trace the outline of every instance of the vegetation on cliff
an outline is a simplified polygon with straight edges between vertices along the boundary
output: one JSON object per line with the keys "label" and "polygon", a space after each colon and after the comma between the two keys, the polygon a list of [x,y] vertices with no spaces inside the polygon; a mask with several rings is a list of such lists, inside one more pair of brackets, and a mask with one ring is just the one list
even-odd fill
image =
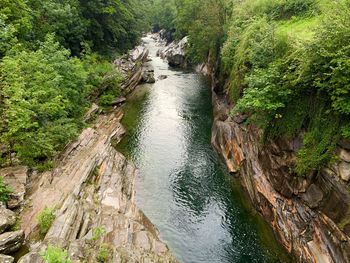
{"label": "vegetation on cliff", "polygon": [[32,166],[44,163],[44,169],[50,166],[49,160],[76,135],[83,126],[82,116],[91,102],[101,95],[101,104],[119,95],[121,76],[111,64],[110,59],[131,48],[137,43],[143,29],[147,29],[148,19],[144,19],[143,15],[150,2],[138,0],[108,0],[103,2],[95,0],[82,1],[76,0],[1,0],[0,5],[0,112],[2,117],[0,121],[0,165],[12,164],[13,159]]}
{"label": "vegetation on cliff", "polygon": [[247,122],[256,124],[264,129],[265,140],[282,136],[293,137],[303,134],[303,145],[299,152],[295,170],[297,174],[304,175],[325,165],[333,159],[333,151],[338,141],[343,138],[350,138],[350,19],[350,0],[277,0],[273,1],[263,0],[207,0],[203,1],[193,0],[176,0],[174,3],[175,13],[171,26],[176,29],[175,35],[181,37],[188,34],[190,46],[188,54],[194,62],[205,61],[208,56],[214,61],[219,62],[214,65],[222,82],[227,84],[227,91],[235,105],[233,114],[243,113],[249,115]]}

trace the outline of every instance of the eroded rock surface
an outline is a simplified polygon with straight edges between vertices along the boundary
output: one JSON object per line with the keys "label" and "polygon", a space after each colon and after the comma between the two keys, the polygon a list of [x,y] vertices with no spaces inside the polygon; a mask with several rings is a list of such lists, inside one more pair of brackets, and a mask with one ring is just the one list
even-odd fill
{"label": "eroded rock surface", "polygon": [[8,232],[4,233],[0,235],[0,253],[4,254],[8,254],[16,251],[21,247],[24,241],[24,233],[21,229],[20,231]]}
{"label": "eroded rock surface", "polygon": [[8,209],[7,210],[4,206],[0,206],[0,234],[12,226],[16,223],[16,214],[12,211]]}
{"label": "eroded rock surface", "polygon": [[126,80],[122,86],[122,89],[126,95],[127,94],[134,90],[140,83],[155,83],[154,74],[154,70],[146,63],[149,59],[148,56],[149,52],[148,49],[141,45],[137,47],[133,50],[119,59],[115,60],[114,64],[117,66]]}
{"label": "eroded rock surface", "polygon": [[[37,189],[30,198],[31,204],[23,214],[22,219],[22,226],[27,237],[37,230],[37,215],[46,207],[57,207],[56,218],[44,239],[42,245],[23,258],[22,262],[36,262],[37,255],[47,244],[51,244],[69,249],[72,259],[96,262],[96,255],[104,242],[110,246],[112,258],[126,258],[130,262],[140,262],[148,260],[155,262],[176,262],[166,246],[159,238],[156,230],[134,203],[134,181],[137,171],[135,166],[113,148],[112,144],[113,140],[119,141],[124,133],[124,129],[120,123],[122,116],[121,111],[98,117],[94,127],[85,129],[81,134],[77,141],[68,146],[59,161],[59,165],[51,172],[42,178],[38,184]],[[105,233],[97,240],[93,240],[93,231],[98,228],[105,228]],[[139,235],[144,235],[141,243]]]}
{"label": "eroded rock surface", "polygon": [[159,56],[164,59],[167,59],[169,65],[173,67],[185,67],[189,64],[186,58],[186,49],[188,42],[188,37],[184,37],[181,41],[177,42],[176,41],[171,43],[165,47],[160,49],[157,54]]}
{"label": "eroded rock surface", "polygon": [[273,228],[279,239],[286,249],[295,254],[300,261],[323,263],[329,263],[350,262],[350,209],[349,176],[348,162],[350,154],[349,149],[339,146],[340,161],[331,167],[305,177],[297,177],[290,168],[295,164],[297,150],[301,147],[301,139],[269,141],[266,145],[261,145],[262,131],[251,125],[245,125],[242,116],[230,117],[229,113],[230,107],[225,96],[219,96],[214,91],[213,96],[215,119],[212,134],[212,143],[216,149],[222,156],[230,172],[237,174],[245,187],[256,209],[260,211]]}

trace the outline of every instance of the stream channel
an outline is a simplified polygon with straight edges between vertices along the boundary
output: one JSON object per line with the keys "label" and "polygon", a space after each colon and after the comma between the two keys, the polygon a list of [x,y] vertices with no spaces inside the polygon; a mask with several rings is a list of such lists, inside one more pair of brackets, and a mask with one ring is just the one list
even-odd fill
{"label": "stream channel", "polygon": [[157,80],[155,84],[140,85],[135,92],[128,97],[128,102],[124,107],[125,115],[122,123],[128,131],[127,135],[116,148],[134,161],[140,170],[136,182],[136,194],[137,204],[157,227],[163,239],[180,262],[190,263],[205,262],[211,263],[222,262],[291,262],[289,256],[277,242],[269,227],[258,213],[252,208],[237,179],[229,174],[210,143],[213,118],[210,85],[206,77],[194,72],[170,68],[167,63],[155,55],[159,48],[151,37],[144,37],[144,41],[150,52],[151,64],[154,68],[156,80],[161,74],[168,77],[163,80]]}

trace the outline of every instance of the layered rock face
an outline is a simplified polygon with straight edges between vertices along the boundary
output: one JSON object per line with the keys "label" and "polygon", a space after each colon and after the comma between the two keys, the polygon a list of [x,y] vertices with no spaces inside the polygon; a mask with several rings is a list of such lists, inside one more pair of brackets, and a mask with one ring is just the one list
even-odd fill
{"label": "layered rock face", "polygon": [[[172,262],[176,262],[165,244],[159,239],[157,231],[152,224],[137,207],[134,201],[134,181],[137,171],[135,166],[113,148],[112,141],[119,141],[124,134],[124,130],[120,123],[122,112],[116,112],[98,118],[94,127],[85,129],[81,134],[77,141],[69,145],[59,160],[59,165],[51,172],[47,172],[33,188],[37,189],[30,197],[31,204],[22,216],[23,228],[27,237],[38,230],[37,215],[46,207],[57,208],[56,217],[49,231],[45,236],[43,242],[33,247],[30,253],[23,257],[19,262],[42,262],[40,255],[48,244],[67,248],[71,259],[77,262],[97,262],[96,258],[102,245],[107,244],[109,248],[112,262]],[[105,231],[98,239],[94,238],[94,230],[101,228]]]}
{"label": "layered rock face", "polygon": [[15,259],[11,256],[3,255],[6,254],[10,254],[19,250],[24,242],[24,232],[21,230],[16,230],[17,216],[14,211],[20,211],[24,203],[25,190],[25,186],[27,182],[28,176],[28,168],[24,166],[17,166],[1,169],[0,170],[0,175],[3,179],[5,183],[9,186],[12,191],[9,200],[5,203],[0,203],[0,262],[7,262],[11,263]]}
{"label": "layered rock face", "polygon": [[223,158],[230,172],[238,176],[246,189],[252,202],[256,208],[270,224],[281,242],[286,249],[297,256],[297,259],[303,262],[334,263],[350,262],[350,188],[349,184],[350,160],[350,146],[343,142],[338,148],[339,162],[306,178],[294,176],[291,169],[296,161],[296,153],[301,146],[302,139],[298,138],[291,140],[281,140],[271,141],[262,145],[262,131],[251,125],[243,124],[245,116],[230,117],[229,113],[230,107],[224,95],[220,96],[213,92],[214,115],[215,117],[212,134],[212,143]]}

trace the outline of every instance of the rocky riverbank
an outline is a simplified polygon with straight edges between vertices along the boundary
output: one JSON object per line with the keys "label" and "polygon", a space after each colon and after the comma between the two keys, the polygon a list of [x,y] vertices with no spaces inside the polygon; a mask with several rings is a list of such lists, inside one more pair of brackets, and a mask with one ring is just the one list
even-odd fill
{"label": "rocky riverbank", "polygon": [[[11,168],[0,170],[0,174],[15,181],[23,181],[20,190],[14,192],[23,194],[15,199],[24,207],[18,212],[22,230],[0,235],[0,253],[9,253],[18,250],[26,237],[30,252],[20,259],[19,262],[44,262],[42,255],[49,245],[66,249],[73,262],[97,262],[101,251],[107,251],[107,258],[113,262],[177,262],[166,245],[160,240],[157,230],[137,206],[134,199],[135,191],[134,181],[137,171],[135,165],[114,149],[113,144],[119,142],[125,132],[120,122],[123,114],[118,105],[126,100],[125,99],[116,104],[113,111],[98,116],[88,128],[84,129],[77,140],[68,145],[56,161],[55,168],[42,174],[30,172],[25,167]],[[148,51],[144,47],[140,46],[114,63],[122,71],[126,78],[123,88],[125,94],[129,93],[140,83],[154,81],[153,72],[147,65]],[[54,219],[47,233],[39,233],[38,216],[46,207],[54,211]],[[7,215],[0,227],[5,230],[15,224],[15,216],[13,212],[2,208],[0,215]],[[87,114],[86,121],[100,110],[94,104],[92,108]],[[6,235],[6,249],[1,250],[2,235]],[[9,257],[7,262],[12,262],[13,258]],[[20,236],[20,241],[16,241],[16,236]],[[15,185],[8,181],[10,186]]]}

